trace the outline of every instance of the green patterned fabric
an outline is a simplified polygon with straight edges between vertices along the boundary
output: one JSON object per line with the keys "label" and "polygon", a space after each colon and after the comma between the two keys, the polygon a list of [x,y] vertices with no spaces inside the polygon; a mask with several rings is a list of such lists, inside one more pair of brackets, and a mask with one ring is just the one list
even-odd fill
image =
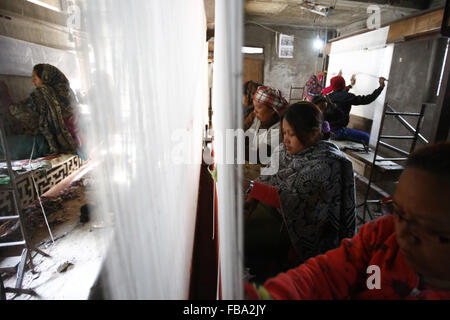
{"label": "green patterned fabric", "polygon": [[6,185],[10,183],[10,177],[8,176],[3,176],[1,177],[0,178],[0,185]]}
{"label": "green patterned fabric", "polygon": [[76,147],[73,139],[65,124],[64,119],[72,115],[73,111],[72,107],[74,99],[74,96],[70,88],[69,82],[62,72],[55,67],[45,63],[41,78],[43,85],[38,87],[31,93],[29,97],[20,102],[9,107],[10,114],[15,118],[21,122],[25,129],[25,134],[34,135],[42,134],[46,139],[50,149],[50,154],[65,153],[76,153]]}

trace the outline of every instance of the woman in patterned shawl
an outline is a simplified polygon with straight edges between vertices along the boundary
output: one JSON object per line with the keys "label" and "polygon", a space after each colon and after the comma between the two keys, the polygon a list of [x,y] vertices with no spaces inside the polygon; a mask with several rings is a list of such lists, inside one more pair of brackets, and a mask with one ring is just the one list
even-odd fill
{"label": "woman in patterned shawl", "polygon": [[313,102],[312,101],[315,97],[320,96],[323,89],[323,87],[317,75],[312,75],[307,82],[305,86],[305,89],[303,99],[305,101]]}
{"label": "woman in patterned shawl", "polygon": [[81,145],[78,138],[73,109],[75,99],[68,80],[62,72],[54,66],[47,64],[39,64],[34,66],[33,71],[33,77],[32,81],[36,88],[29,97],[15,104],[9,105],[9,112],[12,117],[21,122],[25,130],[24,134],[35,136],[43,135],[48,145],[50,154],[65,153],[76,153],[77,147]]}
{"label": "woman in patterned shawl", "polygon": [[295,249],[296,257],[294,264],[303,261],[334,248],[338,247],[342,238],[354,237],[356,225],[355,196],[355,188],[352,164],[346,157],[333,143],[322,140],[322,132],[323,115],[316,106],[308,102],[300,102],[292,105],[282,117],[282,124],[283,142],[280,146],[272,161],[279,161],[278,171],[272,175],[261,175],[258,180],[244,183],[248,196],[246,203],[247,213],[251,213],[259,201],[277,208],[287,229],[291,245]]}

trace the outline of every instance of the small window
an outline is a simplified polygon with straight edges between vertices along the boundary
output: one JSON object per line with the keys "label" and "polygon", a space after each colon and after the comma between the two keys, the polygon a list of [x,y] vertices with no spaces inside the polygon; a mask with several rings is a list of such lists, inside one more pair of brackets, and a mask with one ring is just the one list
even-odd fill
{"label": "small window", "polygon": [[263,48],[255,47],[242,47],[242,53],[249,54],[260,54],[264,53],[264,49]]}
{"label": "small window", "polygon": [[44,7],[55,11],[61,11],[61,7],[60,0],[26,0],[30,2]]}

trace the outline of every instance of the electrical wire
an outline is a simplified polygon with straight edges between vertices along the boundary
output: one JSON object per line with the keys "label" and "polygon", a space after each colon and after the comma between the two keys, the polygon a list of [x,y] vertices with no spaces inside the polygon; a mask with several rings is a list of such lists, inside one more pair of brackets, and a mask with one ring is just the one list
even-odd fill
{"label": "electrical wire", "polygon": [[250,21],[245,23],[248,24],[253,24],[271,32],[275,33],[275,44],[273,48],[274,52],[273,52],[274,54],[278,55],[279,48],[278,47],[278,35],[282,33],[278,31],[271,28],[265,26],[256,22]]}
{"label": "electrical wire", "polygon": [[249,22],[246,22],[246,24],[253,24],[265,29],[272,32],[277,33],[282,33],[278,31],[263,25],[256,22],[251,21],[247,21]]}

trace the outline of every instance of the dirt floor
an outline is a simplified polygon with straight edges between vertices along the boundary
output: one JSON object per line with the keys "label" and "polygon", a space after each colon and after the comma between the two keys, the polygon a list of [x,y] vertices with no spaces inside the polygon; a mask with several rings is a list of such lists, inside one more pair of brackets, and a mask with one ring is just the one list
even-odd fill
{"label": "dirt floor", "polygon": [[[12,293],[7,293],[7,299],[22,300],[36,299],[51,300],[62,300],[69,299],[80,300],[88,298],[91,287],[96,279],[106,252],[107,242],[113,229],[92,216],[90,221],[84,223],[80,222],[80,207],[87,203],[86,190],[89,186],[91,179],[88,174],[79,180],[66,182],[67,186],[58,192],[51,192],[49,197],[43,197],[43,201],[54,242],[52,241],[40,208],[38,203],[27,208],[28,217],[27,228],[32,236],[32,242],[41,250],[51,256],[45,257],[34,251],[32,253],[34,270],[27,269],[24,275],[22,288],[35,290],[36,296],[24,294],[17,296]],[[4,283],[5,287],[15,287],[16,274],[3,274]],[[74,178],[75,174],[67,179]]]}

